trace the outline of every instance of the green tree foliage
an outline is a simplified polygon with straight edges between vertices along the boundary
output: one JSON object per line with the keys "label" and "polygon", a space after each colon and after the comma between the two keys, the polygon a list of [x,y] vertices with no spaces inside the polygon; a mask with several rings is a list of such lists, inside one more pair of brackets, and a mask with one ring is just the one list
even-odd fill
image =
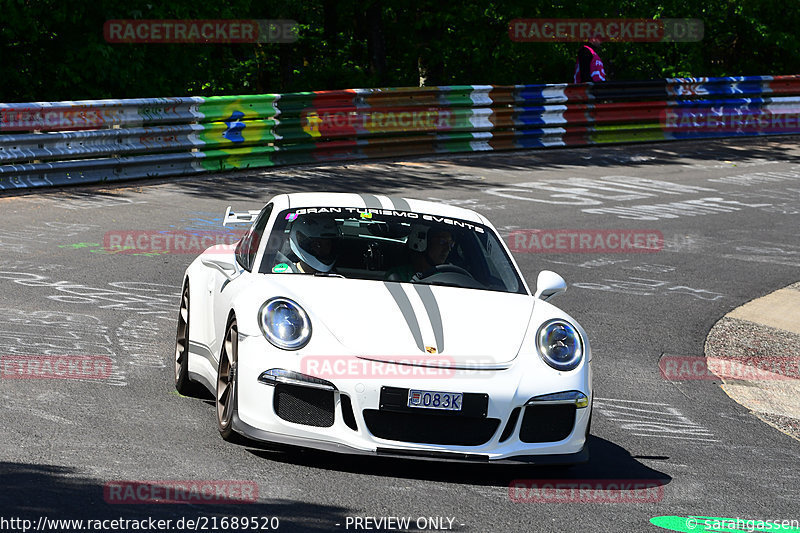
{"label": "green tree foliage", "polygon": [[[696,43],[605,43],[598,47],[613,80],[630,80],[685,76],[788,74],[799,72],[800,12],[796,5],[777,0],[718,0],[694,5],[683,0],[613,0],[573,3],[566,0],[538,2],[528,0],[443,2],[439,0],[308,0],[293,2],[270,0],[229,0],[222,2],[131,0],[0,0],[0,101],[9,102],[309,91],[360,87],[477,84],[527,84],[571,81],[577,47],[577,43],[517,43],[508,38],[508,22],[516,18],[698,18],[705,23],[705,39]],[[112,44],[105,41],[102,27],[108,19],[292,19],[299,23],[300,39],[292,44]]]}

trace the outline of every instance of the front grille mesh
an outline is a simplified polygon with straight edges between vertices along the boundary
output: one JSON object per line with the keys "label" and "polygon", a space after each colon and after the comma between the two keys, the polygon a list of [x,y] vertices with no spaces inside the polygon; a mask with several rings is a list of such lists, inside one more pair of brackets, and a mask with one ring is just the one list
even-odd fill
{"label": "front grille mesh", "polygon": [[554,442],[566,439],[572,431],[575,423],[576,413],[576,405],[560,404],[554,405],[537,405],[525,407],[520,430],[520,441],[528,443]]}
{"label": "front grille mesh", "polygon": [[280,418],[290,422],[317,427],[331,427],[334,422],[334,392],[301,386],[279,383],[276,387],[273,404],[275,412]]}
{"label": "front grille mesh", "polygon": [[484,444],[490,440],[499,426],[501,420],[493,418],[449,416],[373,410],[368,409],[363,411],[364,419],[370,433],[376,437],[396,441],[416,443],[450,445],[475,446]]}

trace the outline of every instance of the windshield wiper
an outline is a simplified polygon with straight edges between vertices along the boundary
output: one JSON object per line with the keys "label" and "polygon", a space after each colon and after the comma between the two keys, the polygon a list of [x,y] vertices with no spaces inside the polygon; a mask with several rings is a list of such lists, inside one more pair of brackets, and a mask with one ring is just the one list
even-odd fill
{"label": "windshield wiper", "polygon": [[[450,283],[439,281],[435,281],[433,282],[422,282],[422,284],[441,286],[445,286],[461,288],[471,288],[469,287],[465,287],[465,286],[454,283]],[[416,282],[419,283],[421,282]]]}
{"label": "windshield wiper", "polygon": [[346,277],[342,275],[337,273],[323,272],[316,272],[312,275],[316,276],[327,277],[333,277],[344,278]]}

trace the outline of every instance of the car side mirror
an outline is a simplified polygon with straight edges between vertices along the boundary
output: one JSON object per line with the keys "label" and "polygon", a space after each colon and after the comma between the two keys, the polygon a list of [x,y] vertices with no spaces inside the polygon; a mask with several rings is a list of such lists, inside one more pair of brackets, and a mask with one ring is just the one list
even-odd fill
{"label": "car side mirror", "polygon": [[564,279],[558,274],[552,271],[544,270],[538,274],[537,280],[535,298],[547,301],[557,295],[566,291],[567,289],[567,285]]}
{"label": "car side mirror", "polygon": [[213,268],[217,270],[225,276],[227,280],[231,280],[235,277],[236,271],[235,265],[229,262],[217,259],[207,259],[205,258],[201,260],[203,264],[209,267]]}

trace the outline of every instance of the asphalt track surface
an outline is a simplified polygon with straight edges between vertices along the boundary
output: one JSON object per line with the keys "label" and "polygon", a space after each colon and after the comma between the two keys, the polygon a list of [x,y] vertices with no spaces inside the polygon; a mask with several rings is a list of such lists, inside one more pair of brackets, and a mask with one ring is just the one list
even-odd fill
{"label": "asphalt track surface", "polygon": [[[129,183],[111,187],[88,187],[0,197],[0,344],[3,355],[100,355],[112,359],[112,373],[104,380],[0,379],[2,433],[0,437],[0,518],[167,519],[238,516],[279,517],[281,531],[355,531],[355,518],[410,517],[412,530],[439,516],[455,531],[661,531],[649,522],[652,517],[696,515],[759,520],[800,519],[800,442],[767,425],[727,397],[714,380],[668,381],[658,369],[661,356],[702,356],[705,336],[716,321],[735,307],[798,280],[800,256],[800,152],[793,138],[606,147],[270,169],[181,180]],[[541,269],[556,270],[570,286],[554,303],[579,320],[590,336],[594,355],[595,405],[589,463],[568,469],[404,461],[225,443],[218,435],[212,401],[178,396],[172,386],[172,363],[179,288],[183,271],[195,255],[178,253],[145,255],[109,253],[103,247],[105,232],[135,230],[219,230],[225,207],[258,209],[275,193],[321,190],[400,195],[467,206],[486,214],[504,236],[517,229],[648,229],[663,233],[664,248],[656,253],[518,253],[514,255],[531,287]],[[246,480],[258,485],[257,504],[109,504],[104,500],[103,485],[120,480]],[[654,501],[600,503],[516,501],[532,496],[508,491],[511,480],[603,482],[659,481]]]}

